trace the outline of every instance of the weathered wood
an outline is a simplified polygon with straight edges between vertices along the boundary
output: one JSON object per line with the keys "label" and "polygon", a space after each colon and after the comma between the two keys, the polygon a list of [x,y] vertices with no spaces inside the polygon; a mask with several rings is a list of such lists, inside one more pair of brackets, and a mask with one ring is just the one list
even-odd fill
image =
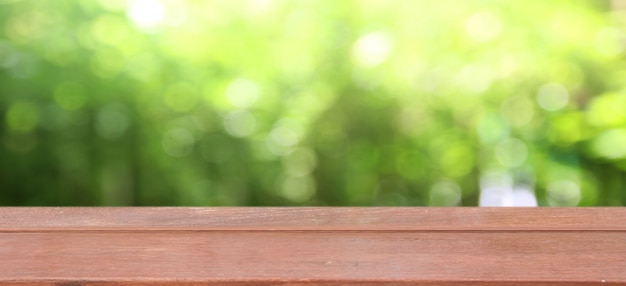
{"label": "weathered wood", "polygon": [[0,208],[0,283],[8,285],[243,285],[307,284],[344,285],[414,284],[419,285],[591,285],[626,284],[626,209],[621,208],[286,208]]}

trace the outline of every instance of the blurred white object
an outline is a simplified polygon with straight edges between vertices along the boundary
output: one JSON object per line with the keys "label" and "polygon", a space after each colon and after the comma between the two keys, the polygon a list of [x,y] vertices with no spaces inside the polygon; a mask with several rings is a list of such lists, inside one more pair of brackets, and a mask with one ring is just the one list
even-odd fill
{"label": "blurred white object", "polygon": [[520,207],[537,207],[537,201],[534,192],[530,186],[522,185],[514,186],[512,176],[505,172],[491,172],[484,174],[481,178],[480,185],[481,191],[480,195],[479,206],[484,207],[495,207],[499,206]]}

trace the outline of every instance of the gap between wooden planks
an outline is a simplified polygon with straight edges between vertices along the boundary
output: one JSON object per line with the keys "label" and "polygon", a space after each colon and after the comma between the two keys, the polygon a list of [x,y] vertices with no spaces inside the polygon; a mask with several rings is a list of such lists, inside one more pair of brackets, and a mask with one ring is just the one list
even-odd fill
{"label": "gap between wooden planks", "polygon": [[430,285],[626,285],[626,208],[287,208],[24,208],[0,207],[0,285],[263,285],[381,285],[385,284]]}

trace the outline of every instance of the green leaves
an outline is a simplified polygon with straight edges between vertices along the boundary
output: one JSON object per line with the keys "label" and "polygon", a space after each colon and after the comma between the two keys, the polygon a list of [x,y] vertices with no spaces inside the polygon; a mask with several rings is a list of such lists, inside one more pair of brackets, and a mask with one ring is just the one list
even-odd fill
{"label": "green leaves", "polygon": [[[481,175],[495,172],[514,179],[524,177],[524,189],[534,189],[541,205],[586,205],[626,199],[616,197],[626,158],[626,94],[624,90],[625,14],[593,1],[500,2],[496,1],[289,1],[100,0],[56,3],[25,1],[3,1],[0,17],[0,109],[1,121],[0,175],[35,180],[0,180],[0,189],[17,189],[40,199],[31,200],[14,192],[0,193],[0,200],[16,204],[145,204],[358,205],[391,204],[474,205],[479,202]],[[619,174],[605,180],[596,163]],[[575,158],[564,163],[557,158],[565,152]],[[80,169],[80,180],[71,174]]]}

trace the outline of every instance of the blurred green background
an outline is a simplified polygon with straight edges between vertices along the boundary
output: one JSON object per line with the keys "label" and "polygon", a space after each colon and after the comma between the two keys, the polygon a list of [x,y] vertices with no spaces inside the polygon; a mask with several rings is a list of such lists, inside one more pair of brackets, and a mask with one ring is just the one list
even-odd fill
{"label": "blurred green background", "polygon": [[214,1],[206,0],[75,0],[41,1],[0,0],[0,205],[388,205],[504,205],[579,206],[626,204],[626,14],[623,1],[553,1],[287,0]]}

